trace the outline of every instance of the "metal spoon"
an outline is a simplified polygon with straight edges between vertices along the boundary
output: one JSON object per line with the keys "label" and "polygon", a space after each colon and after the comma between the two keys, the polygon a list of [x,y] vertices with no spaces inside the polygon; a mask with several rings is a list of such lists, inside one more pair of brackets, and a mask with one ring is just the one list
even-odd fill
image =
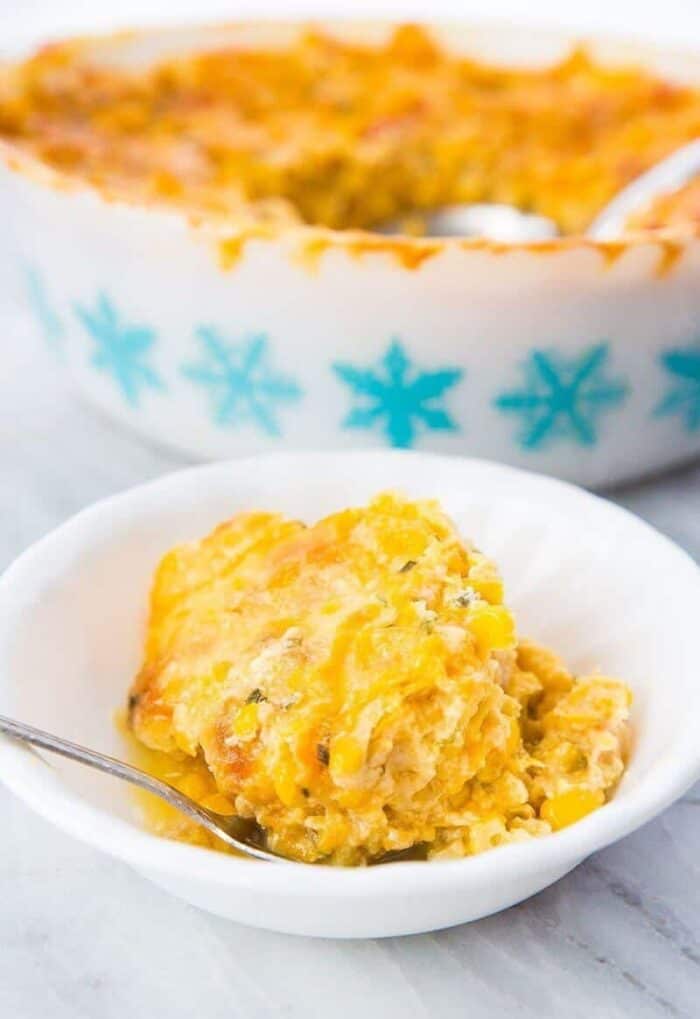
{"label": "metal spoon", "polygon": [[[548,217],[525,213],[510,205],[495,203],[476,203],[445,206],[421,214],[426,237],[481,237],[494,241],[505,243],[536,241],[553,238],[559,235],[559,227]],[[404,233],[399,222],[393,221],[378,228],[376,232],[391,235]]]}
{"label": "metal spoon", "polygon": [[[479,237],[503,243],[513,243],[547,240],[561,235],[557,224],[548,217],[525,213],[510,205],[494,203],[477,203],[445,206],[425,214],[425,235],[429,237],[452,236]],[[683,186],[700,173],[700,138],[682,147],[638,177],[615,196],[601,211],[586,231],[586,236],[596,240],[614,240],[622,235],[626,223],[630,216],[650,205],[655,198]],[[400,223],[395,221],[379,229],[379,233],[394,234],[401,233]]]}
{"label": "metal spoon", "polygon": [[621,235],[625,224],[630,217],[652,204],[653,200],[664,194],[670,193],[688,183],[700,173],[700,138],[683,146],[641,175],[624,188],[598,215],[588,228],[587,235],[597,240],[613,240]]}
{"label": "metal spoon", "polygon": [[[156,795],[204,827],[220,839],[243,854],[267,861],[288,863],[292,861],[265,848],[265,831],[253,820],[218,813],[205,808],[169,784],[159,780],[143,771],[107,755],[99,753],[24,723],[0,715],[0,732],[20,741],[55,753],[131,783]],[[372,866],[426,858],[426,847],[421,842],[406,849],[390,851],[369,861]]]}
{"label": "metal spoon", "polygon": [[158,796],[204,827],[220,839],[242,853],[262,860],[280,862],[291,862],[264,848],[264,832],[255,822],[235,816],[226,816],[204,808],[169,784],[155,778],[143,771],[111,757],[91,750],[31,726],[0,715],[0,731],[18,740],[58,754],[134,784]]}

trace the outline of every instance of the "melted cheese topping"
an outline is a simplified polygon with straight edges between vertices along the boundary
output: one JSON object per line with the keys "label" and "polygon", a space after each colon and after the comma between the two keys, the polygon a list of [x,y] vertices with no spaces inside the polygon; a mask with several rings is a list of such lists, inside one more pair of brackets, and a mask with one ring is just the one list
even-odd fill
{"label": "melted cheese topping", "polygon": [[[157,753],[159,772],[169,767],[176,785],[217,809],[256,818],[276,851],[299,860],[361,865],[387,852],[423,845],[430,857],[461,856],[563,827],[602,804],[622,775],[630,694],[621,682],[598,675],[574,679],[551,652],[516,638],[513,617],[502,604],[503,586],[492,562],[464,542],[436,504],[383,495],[364,508],[344,510],[309,527],[273,513],[240,514],[201,541],[174,549],[161,562],[154,582],[144,664],[130,694],[129,721],[137,739]],[[171,829],[161,819],[160,829],[179,837],[192,837],[186,821]]]}
{"label": "melted cheese topping", "polygon": [[73,177],[88,181],[116,196],[143,203],[160,202],[239,227],[258,225],[281,229],[305,223],[338,228],[368,228],[404,216],[408,232],[421,230],[420,211],[460,202],[499,201],[554,218],[564,233],[579,233],[624,185],[681,144],[700,135],[700,90],[667,82],[639,68],[603,67],[579,50],[557,66],[534,70],[487,66],[445,51],[420,27],[404,25],[382,44],[360,45],[308,30],[286,49],[264,50],[229,47],[165,61],[142,72],[99,66],[89,58],[89,46],[71,42],[48,47],[9,73],[0,92],[0,135]]}

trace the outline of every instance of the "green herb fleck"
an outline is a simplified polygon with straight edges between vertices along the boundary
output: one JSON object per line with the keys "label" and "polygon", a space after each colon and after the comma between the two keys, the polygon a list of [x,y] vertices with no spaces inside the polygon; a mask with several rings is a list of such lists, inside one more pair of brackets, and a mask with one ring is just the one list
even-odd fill
{"label": "green herb fleck", "polygon": [[259,703],[268,700],[259,688],[255,688],[248,696],[246,699],[246,703]]}
{"label": "green herb fleck", "polygon": [[318,743],[316,749],[316,755],[317,759],[322,765],[327,766],[329,763],[330,758],[329,749],[327,745],[323,743]]}
{"label": "green herb fleck", "polygon": [[409,560],[397,571],[400,573],[405,573],[409,571],[414,568],[418,563],[414,560]]}

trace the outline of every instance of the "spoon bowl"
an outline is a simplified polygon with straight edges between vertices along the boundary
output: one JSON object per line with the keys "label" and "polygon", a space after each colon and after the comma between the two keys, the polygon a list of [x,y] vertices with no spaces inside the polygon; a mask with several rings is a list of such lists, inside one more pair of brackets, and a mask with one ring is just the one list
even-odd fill
{"label": "spoon bowl", "polygon": [[[219,813],[203,806],[170,784],[158,779],[144,771],[108,755],[100,753],[22,722],[0,715],[0,732],[18,741],[52,752],[128,782],[157,796],[202,826],[226,844],[243,855],[270,862],[292,862],[267,848],[265,831],[253,819]],[[424,846],[416,845],[404,850],[388,852],[371,861],[371,865],[425,859]]]}
{"label": "spoon bowl", "polygon": [[37,728],[7,717],[0,715],[0,732],[14,739],[81,763],[107,774],[121,779],[154,794],[205,828],[225,843],[239,852],[265,861],[286,862],[285,858],[265,848],[265,833],[254,821],[234,815],[224,815],[206,808],[171,785],[154,777],[139,769],[108,755],[102,754]]}
{"label": "spoon bowl", "polygon": [[[560,236],[558,225],[549,217],[524,212],[511,205],[496,203],[466,203],[440,207],[421,215],[427,237],[479,237],[501,243],[523,243],[543,241]],[[614,197],[600,212],[586,232],[586,236],[598,241],[611,241],[620,237],[629,218],[648,207],[658,198],[683,186],[700,173],[700,138],[678,149],[635,179]],[[401,222],[393,221],[377,231],[383,234],[394,235],[403,233]]]}

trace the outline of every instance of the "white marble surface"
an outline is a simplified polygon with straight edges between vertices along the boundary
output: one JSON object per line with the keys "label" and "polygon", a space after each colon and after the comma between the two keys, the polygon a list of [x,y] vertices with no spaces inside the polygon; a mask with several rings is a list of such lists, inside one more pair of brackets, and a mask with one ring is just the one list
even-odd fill
{"label": "white marble surface", "polygon": [[[590,860],[549,890],[501,915],[446,932],[377,942],[318,942],[246,929],[206,915],[167,896],[120,864],[56,832],[0,788],[0,1016],[34,1019],[191,1017],[256,1019],[281,1015],[309,1019],[363,1015],[363,1019],[523,1016],[551,1019],[661,1019],[669,1016],[695,1019],[700,1013],[700,785],[652,824]],[[95,499],[179,466],[174,457],[145,448],[76,402],[29,322],[5,309],[0,408],[0,567],[52,526]],[[614,494],[614,498],[649,519],[700,559],[700,465],[675,475]]]}

